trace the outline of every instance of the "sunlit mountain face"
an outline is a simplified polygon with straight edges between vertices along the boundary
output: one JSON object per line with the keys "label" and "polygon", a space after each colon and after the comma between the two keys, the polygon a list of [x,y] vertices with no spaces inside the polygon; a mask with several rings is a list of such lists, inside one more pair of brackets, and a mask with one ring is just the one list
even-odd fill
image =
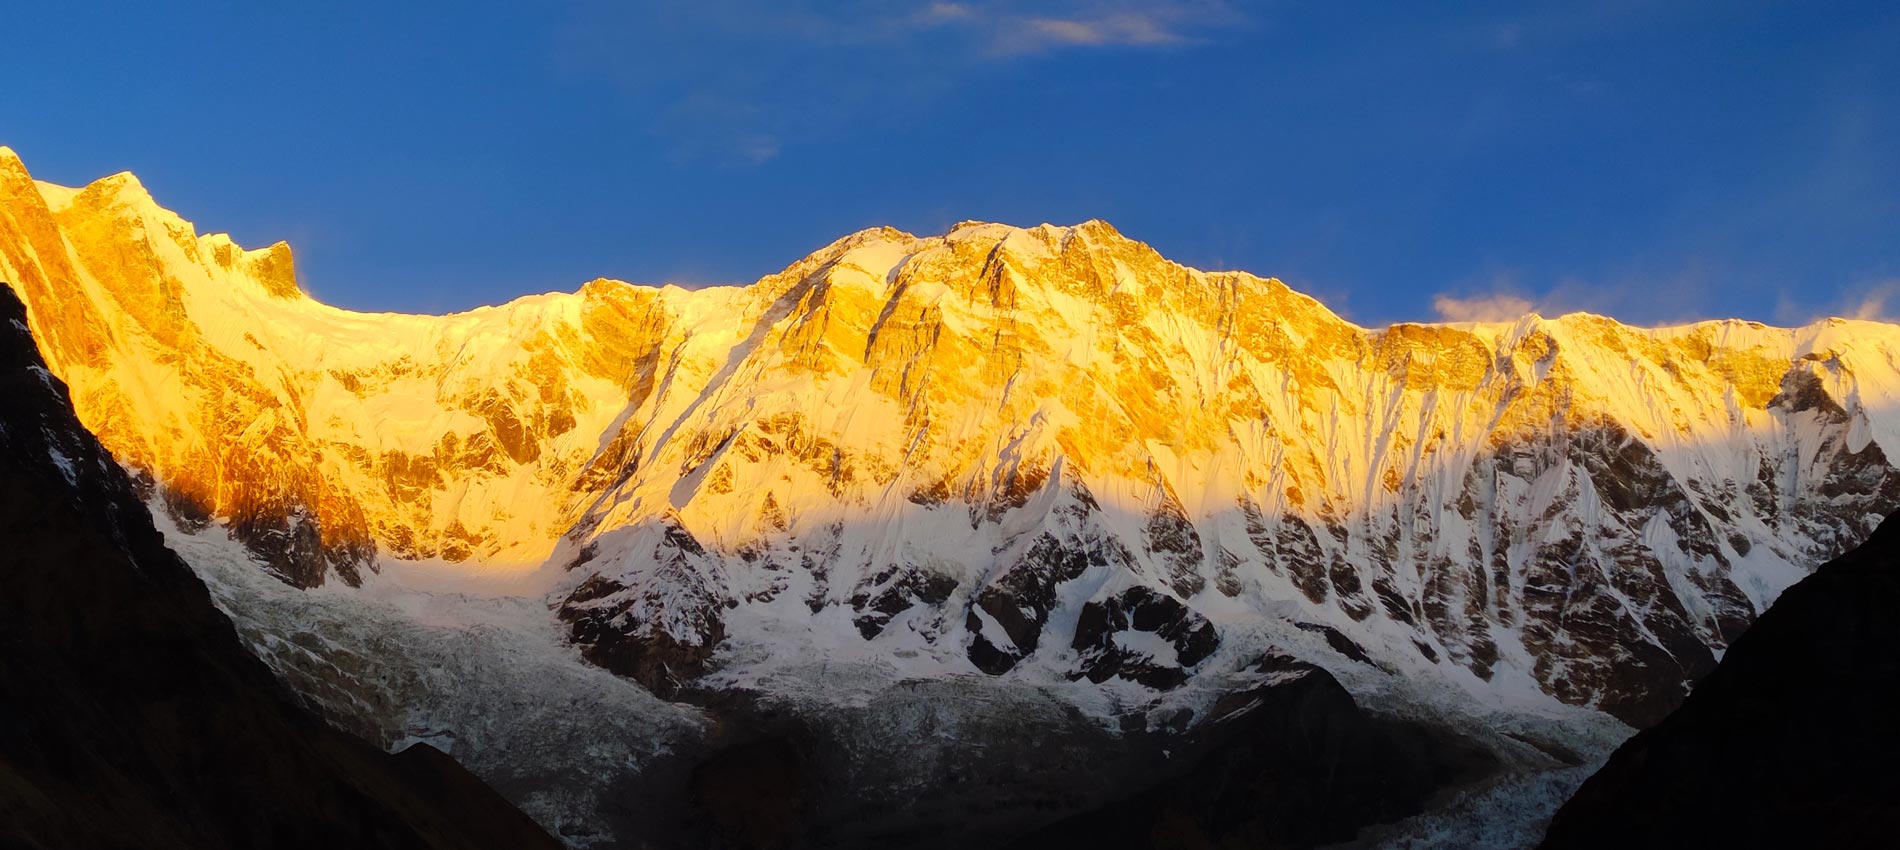
{"label": "sunlit mountain face", "polygon": [[[1184,268],[1099,220],[1068,227],[966,223],[935,237],[876,228],[850,235],[745,288],[652,288],[608,280],[451,316],[360,314],[316,303],[299,289],[287,245],[248,251],[165,210],[124,173],[76,190],[38,182],[0,148],[0,274],[24,300],[31,333],[87,429],[149,489],[148,506],[259,655],[334,723],[389,747],[434,742],[574,846],[641,846],[636,836],[723,837],[732,847],[1002,841],[1043,829],[1086,830],[1103,807],[1140,799],[1205,837],[1310,846],[1366,834],[1456,830],[1444,806],[1533,825],[1624,735],[1662,719],[1779,592],[1859,541],[1900,504],[1900,327],[1835,319],[1792,330],[1736,320],[1642,329],[1586,313],[1494,323],[1357,327],[1277,280]],[[1408,776],[1375,804],[1234,825],[1178,801],[1270,792],[1195,773],[1212,755],[1233,760],[1222,776],[1272,763],[1344,778],[1336,795],[1356,800],[1352,776]],[[1284,752],[1264,743],[1298,723],[1307,705],[1346,743],[1326,752]],[[775,800],[764,822],[739,799]]]}

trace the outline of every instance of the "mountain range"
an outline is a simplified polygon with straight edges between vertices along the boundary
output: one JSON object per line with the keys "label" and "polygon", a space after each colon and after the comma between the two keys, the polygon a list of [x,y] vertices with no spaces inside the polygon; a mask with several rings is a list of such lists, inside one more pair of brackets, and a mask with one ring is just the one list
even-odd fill
{"label": "mountain range", "polygon": [[[570,843],[638,846],[600,787],[690,773],[699,809],[727,839],[775,829],[870,845],[933,819],[1014,834],[1125,799],[1170,751],[1229,750],[1231,718],[1280,703],[1260,689],[1324,681],[1328,720],[1356,743],[1318,760],[1392,764],[1393,753],[1436,753],[1375,821],[1415,814],[1438,787],[1492,788],[1581,771],[1629,732],[1665,718],[1780,592],[1860,541],[1900,505],[1900,327],[1834,319],[1791,330],[1736,320],[1642,329],[1593,315],[1361,328],[1277,280],[1183,267],[1103,222],[1024,228],[970,221],[924,238],[882,227],[849,235],[748,286],[691,290],[607,281],[444,317],[355,313],[315,302],[299,285],[288,245],[249,251],[162,208],[129,173],[74,189],[35,181],[12,152],[0,148],[0,272],[26,304],[26,323],[85,426],[150,491],[150,506],[256,651],[332,721],[380,742],[435,740]],[[528,727],[462,704],[419,682],[446,656],[500,678],[528,662],[550,672],[494,687],[486,698],[547,709],[550,687],[581,702],[639,707],[643,726],[579,709],[553,754],[513,748]],[[718,764],[792,778],[770,795],[790,811],[772,826],[718,817]],[[608,735],[632,748],[596,757],[599,777],[553,794],[510,772],[572,756]],[[1038,767],[978,765],[966,742],[985,734],[1004,752],[1055,746]],[[867,766],[904,745],[930,752],[906,764]],[[442,648],[474,632],[494,642],[461,654]],[[941,812],[911,791],[952,785]],[[1296,841],[1348,838],[1361,822]]]}

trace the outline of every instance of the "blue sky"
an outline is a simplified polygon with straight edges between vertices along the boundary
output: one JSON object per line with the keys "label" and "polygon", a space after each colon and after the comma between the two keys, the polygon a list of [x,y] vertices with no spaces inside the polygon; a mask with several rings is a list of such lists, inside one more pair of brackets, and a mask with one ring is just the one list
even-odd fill
{"label": "blue sky", "polygon": [[1829,314],[1900,317],[1900,3],[1596,2],[1461,5],[1147,0],[896,2],[554,0],[540,4],[252,4],[12,3],[0,65],[0,135],[41,179],[73,184],[129,168],[170,208],[252,246],[289,239],[307,289],[349,308],[439,312],[576,286],[596,276],[691,285],[755,280],[847,232],[880,223],[929,234],[970,218],[1029,224],[1103,218],[1185,264],[1279,276],[1362,324],[1578,308],[1648,323],[1731,315],[1786,324]]}

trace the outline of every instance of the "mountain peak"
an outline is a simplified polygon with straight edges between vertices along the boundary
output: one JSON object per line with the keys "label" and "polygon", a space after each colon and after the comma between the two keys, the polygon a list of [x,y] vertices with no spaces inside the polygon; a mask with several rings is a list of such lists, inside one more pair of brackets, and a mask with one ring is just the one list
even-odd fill
{"label": "mountain peak", "polygon": [[131,171],[125,170],[97,179],[81,190],[81,194],[93,194],[110,198],[143,211],[147,209],[164,213],[176,219],[176,214],[162,208],[137,175]]}
{"label": "mountain peak", "polygon": [[13,181],[30,180],[30,175],[20,157],[10,147],[0,146],[0,180]]}
{"label": "mountain peak", "polygon": [[149,195],[142,182],[136,174],[129,170],[123,170],[98,179],[92,184],[124,191],[138,192]]}
{"label": "mountain peak", "polygon": [[303,293],[296,280],[292,249],[288,243],[281,240],[260,251],[245,252],[247,269],[269,294],[279,298],[302,298]]}

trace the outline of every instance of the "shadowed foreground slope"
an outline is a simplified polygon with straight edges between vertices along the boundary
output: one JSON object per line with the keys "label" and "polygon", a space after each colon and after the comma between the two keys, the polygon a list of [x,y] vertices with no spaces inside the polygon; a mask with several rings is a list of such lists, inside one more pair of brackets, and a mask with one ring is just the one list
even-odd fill
{"label": "shadowed foreground slope", "polygon": [[1214,719],[1175,744],[1167,763],[1156,767],[1148,788],[1095,810],[1060,820],[1009,845],[1015,850],[1093,850],[1100,848],[1248,848],[1274,850],[1317,847],[1353,839],[1365,825],[1393,822],[1425,810],[1436,793],[1482,778],[1499,768],[1497,756],[1484,747],[1425,725],[1365,713],[1336,679],[1318,667],[1284,657],[1262,658],[1261,669],[1278,675],[1276,684],[1234,694],[1216,707]]}
{"label": "shadowed foreground slope", "polygon": [[196,576],[164,544],[125,474],[74,417],[65,387],[48,373],[24,324],[24,308],[9,288],[0,287],[0,557],[0,847],[235,847],[530,848],[560,846],[528,819],[444,754],[420,744],[393,756],[331,728],[297,705],[261,662],[247,652]]}
{"label": "shadowed foreground slope", "polygon": [[1554,817],[1544,850],[1579,848],[1886,848],[1900,837],[1900,725],[1895,722],[1900,690],[1900,516],[1889,517],[1865,544],[1824,566],[1785,593],[1737,642],[1676,713],[1625,743]]}

